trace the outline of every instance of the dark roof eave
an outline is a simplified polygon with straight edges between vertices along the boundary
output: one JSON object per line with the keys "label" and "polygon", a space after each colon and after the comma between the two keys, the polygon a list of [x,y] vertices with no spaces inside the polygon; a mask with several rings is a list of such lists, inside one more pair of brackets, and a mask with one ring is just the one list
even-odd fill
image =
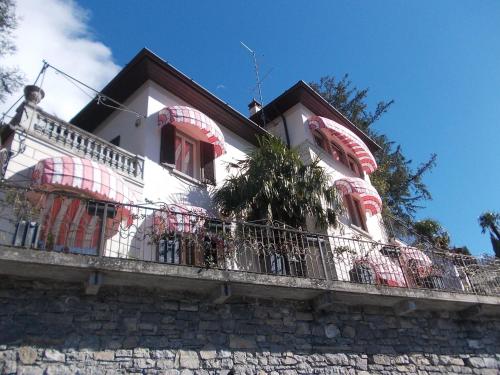
{"label": "dark roof eave", "polygon": [[[236,133],[251,143],[256,144],[256,135],[267,134],[266,130],[253,121],[244,116],[226,103],[211,93],[206,89],[146,48],[143,48],[100,92],[122,103],[126,101],[141,85],[150,80],[158,84],[206,114],[213,119],[230,130]],[[73,124],[91,132],[109,116],[113,113],[114,109],[99,105],[95,101],[91,101],[71,120]]]}
{"label": "dark roof eave", "polygon": [[372,152],[382,149],[376,142],[328,102],[305,82],[301,80],[288,89],[279,96],[269,103],[260,111],[252,115],[250,119],[262,125],[262,120],[261,111],[264,111],[266,122],[271,121],[285,112],[292,107],[300,102],[310,109],[317,115],[330,118],[341,123],[360,137],[367,145]]}

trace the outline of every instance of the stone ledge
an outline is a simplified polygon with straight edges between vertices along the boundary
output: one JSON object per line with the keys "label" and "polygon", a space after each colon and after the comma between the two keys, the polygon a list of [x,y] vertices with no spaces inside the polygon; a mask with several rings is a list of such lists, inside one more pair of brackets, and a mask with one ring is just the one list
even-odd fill
{"label": "stone ledge", "polygon": [[356,305],[396,306],[403,301],[411,300],[416,302],[420,309],[461,311],[475,305],[481,305],[481,315],[500,315],[500,296],[486,296],[418,289],[394,288],[345,282],[259,274],[236,271],[209,269],[156,263],[125,259],[87,256],[43,251],[5,246],[0,246],[0,274],[31,278],[58,280],[83,283],[88,280],[89,274],[97,271],[103,274],[102,285],[140,286],[173,290],[188,290],[196,294],[209,295],[219,286],[226,284],[231,285],[231,294],[264,298],[311,300],[325,293],[331,294],[339,302]]}

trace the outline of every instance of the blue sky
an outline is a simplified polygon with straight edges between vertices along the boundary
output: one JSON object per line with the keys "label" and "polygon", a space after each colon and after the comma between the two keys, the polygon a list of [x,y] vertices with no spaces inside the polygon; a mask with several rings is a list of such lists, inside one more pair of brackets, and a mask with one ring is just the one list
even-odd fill
{"label": "blue sky", "polygon": [[300,79],[314,81],[325,75],[341,75],[348,72],[357,87],[370,87],[370,100],[395,99],[395,105],[375,127],[402,145],[407,156],[417,164],[433,153],[438,153],[438,165],[425,179],[434,198],[418,216],[437,218],[448,229],[455,245],[466,245],[476,254],[492,251],[488,236],[481,234],[476,218],[485,210],[500,210],[499,192],[500,186],[498,135],[500,114],[500,2],[496,1],[260,1],[81,1],[79,5],[88,11],[88,21],[94,38],[110,48],[116,64],[123,66],[143,47],[147,47],[243,113],[253,95],[254,77],[250,56],[239,44],[243,41],[258,52],[262,74],[272,70],[264,83],[264,101],[268,102]]}

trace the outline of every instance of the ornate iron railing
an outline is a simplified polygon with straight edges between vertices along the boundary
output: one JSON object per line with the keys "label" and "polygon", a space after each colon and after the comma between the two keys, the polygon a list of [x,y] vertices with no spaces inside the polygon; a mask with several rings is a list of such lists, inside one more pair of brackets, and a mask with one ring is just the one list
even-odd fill
{"label": "ornate iron railing", "polygon": [[271,223],[262,224],[231,221],[206,216],[177,205],[126,205],[83,198],[63,192],[49,192],[4,186],[0,190],[0,245],[26,247],[44,251],[53,251],[94,256],[133,259],[142,261],[293,277],[340,281],[388,286],[392,287],[428,289],[487,295],[500,295],[500,263],[493,258],[480,258],[411,247],[302,231]]}

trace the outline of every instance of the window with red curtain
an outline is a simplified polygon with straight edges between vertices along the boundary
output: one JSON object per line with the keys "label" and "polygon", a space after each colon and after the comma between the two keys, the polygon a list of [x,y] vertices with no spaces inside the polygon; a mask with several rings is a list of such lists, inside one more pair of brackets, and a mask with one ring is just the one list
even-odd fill
{"label": "window with red curtain", "polygon": [[182,173],[206,183],[215,184],[215,170],[214,166],[215,152],[213,144],[196,140],[188,136],[177,129],[172,125],[168,124],[162,127],[161,132],[160,163],[169,165]]}

